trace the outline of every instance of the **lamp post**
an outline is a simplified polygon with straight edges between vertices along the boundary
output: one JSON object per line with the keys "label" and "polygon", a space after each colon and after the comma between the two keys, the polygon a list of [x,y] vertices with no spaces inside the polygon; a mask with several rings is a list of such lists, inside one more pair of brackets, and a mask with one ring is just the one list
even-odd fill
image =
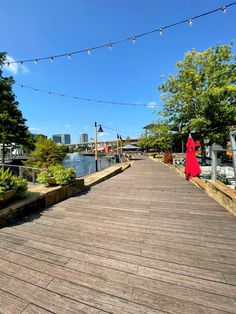
{"label": "lamp post", "polygon": [[118,133],[117,136],[117,154],[119,154],[119,145],[119,141],[121,141],[121,146],[120,147],[122,147],[122,138]]}
{"label": "lamp post", "polygon": [[98,169],[98,157],[97,142],[97,134],[98,132],[101,133],[103,132],[102,126],[100,125],[99,124],[99,129],[97,130],[98,125],[97,122],[95,122],[94,127],[94,136],[95,152],[95,170],[97,173]]}
{"label": "lamp post", "polygon": [[120,152],[122,155],[122,137],[121,136],[119,137],[120,141]]}

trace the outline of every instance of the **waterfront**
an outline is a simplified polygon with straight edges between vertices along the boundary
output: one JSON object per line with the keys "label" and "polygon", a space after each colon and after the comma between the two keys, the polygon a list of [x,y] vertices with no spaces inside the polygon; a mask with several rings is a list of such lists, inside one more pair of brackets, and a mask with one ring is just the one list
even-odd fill
{"label": "waterfront", "polygon": [[[64,160],[63,164],[66,168],[73,167],[76,171],[76,175],[79,176],[93,172],[95,172],[95,157],[93,156],[87,156],[81,155],[77,153],[68,153],[65,160]],[[103,157],[102,157],[98,159],[98,170],[100,170],[108,167],[113,165],[114,163],[114,159]]]}

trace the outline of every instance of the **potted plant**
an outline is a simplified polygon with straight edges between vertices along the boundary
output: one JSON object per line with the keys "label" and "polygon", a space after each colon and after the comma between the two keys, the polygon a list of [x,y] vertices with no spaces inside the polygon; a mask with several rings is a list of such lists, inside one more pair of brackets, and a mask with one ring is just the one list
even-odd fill
{"label": "potted plant", "polygon": [[41,183],[48,185],[56,185],[55,177],[54,179],[52,172],[48,169],[44,169],[46,170],[42,170],[39,174],[37,178],[38,182]]}
{"label": "potted plant", "polygon": [[4,203],[10,199],[14,196],[18,198],[24,198],[27,190],[27,182],[26,180],[12,175],[10,168],[4,169],[4,167],[0,167],[0,203]]}
{"label": "potted plant", "polygon": [[72,168],[65,168],[59,164],[57,165],[51,166],[47,169],[42,171],[41,172],[38,176],[38,181],[41,183],[48,185],[66,185],[74,181],[76,177],[76,173],[74,169]]}

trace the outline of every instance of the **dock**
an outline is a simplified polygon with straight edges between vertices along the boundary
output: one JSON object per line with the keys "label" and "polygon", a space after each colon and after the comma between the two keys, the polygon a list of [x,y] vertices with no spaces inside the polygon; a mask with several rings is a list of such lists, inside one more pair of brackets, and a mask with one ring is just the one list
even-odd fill
{"label": "dock", "polygon": [[160,162],[155,162],[148,158],[135,161],[129,169],[111,178],[96,185],[76,196],[59,203],[36,215],[32,215],[7,227],[0,229],[0,313],[16,314],[77,313],[155,314],[153,313],[204,314],[236,313],[236,219],[202,190]]}

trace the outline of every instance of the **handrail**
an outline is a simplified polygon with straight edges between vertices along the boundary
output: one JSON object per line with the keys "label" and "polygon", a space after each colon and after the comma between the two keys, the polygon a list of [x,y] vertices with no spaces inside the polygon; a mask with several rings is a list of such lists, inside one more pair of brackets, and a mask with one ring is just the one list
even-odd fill
{"label": "handrail", "polygon": [[19,167],[23,168],[35,170],[45,170],[48,168],[38,168],[26,166],[17,165],[5,164],[1,163],[0,166],[0,167],[3,166],[16,167],[21,168]]}
{"label": "handrail", "polygon": [[32,171],[32,183],[35,184],[36,182],[36,173],[34,172],[39,171],[46,170],[46,168],[39,168],[26,166],[14,165],[1,163],[0,166],[1,167],[13,167],[18,168],[19,172],[19,177],[23,178],[23,171],[21,170],[26,169],[28,169]]}

